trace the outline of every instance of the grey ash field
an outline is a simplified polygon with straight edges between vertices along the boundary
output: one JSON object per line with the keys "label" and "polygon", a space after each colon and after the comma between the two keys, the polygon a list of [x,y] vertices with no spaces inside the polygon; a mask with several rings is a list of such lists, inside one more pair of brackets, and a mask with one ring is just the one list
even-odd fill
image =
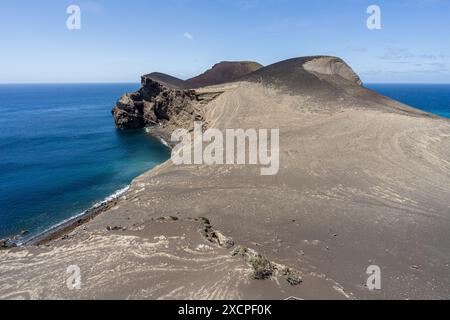
{"label": "grey ash field", "polygon": [[[141,91],[121,97],[113,112],[118,128],[134,128],[153,125],[150,133],[167,137],[177,127],[191,128],[194,119],[203,120],[210,128],[280,128],[280,172],[274,176],[260,176],[259,166],[211,166],[193,165],[175,166],[169,161],[135,179],[127,193],[82,225],[76,225],[35,245],[0,251],[0,299],[54,299],[281,299],[293,296],[304,299],[450,299],[450,122],[389,99],[363,87],[357,75],[342,60],[332,57],[308,57],[288,60],[262,68],[254,64],[244,63],[222,78],[210,73],[191,83],[160,74],[143,75]],[[368,265],[381,266],[382,290],[369,291],[366,287]],[[80,290],[68,290],[66,268],[77,264],[81,268],[82,285]]]}

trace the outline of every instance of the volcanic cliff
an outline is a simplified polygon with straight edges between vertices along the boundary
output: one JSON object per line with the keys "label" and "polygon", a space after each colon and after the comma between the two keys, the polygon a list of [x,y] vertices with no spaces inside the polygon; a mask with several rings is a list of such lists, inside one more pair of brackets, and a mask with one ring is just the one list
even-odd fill
{"label": "volcanic cliff", "polygon": [[202,115],[197,112],[199,105],[207,103],[217,96],[216,94],[198,94],[193,88],[215,85],[234,81],[262,67],[258,62],[228,62],[224,61],[214,65],[211,69],[200,75],[185,81],[162,73],[153,73],[145,75],[141,77],[141,89],[134,93],[126,94],[119,99],[116,106],[112,111],[115,121],[116,127],[120,129],[133,129],[142,128],[149,125],[161,124],[165,124],[168,120],[176,118],[182,122],[196,120],[202,120]]}

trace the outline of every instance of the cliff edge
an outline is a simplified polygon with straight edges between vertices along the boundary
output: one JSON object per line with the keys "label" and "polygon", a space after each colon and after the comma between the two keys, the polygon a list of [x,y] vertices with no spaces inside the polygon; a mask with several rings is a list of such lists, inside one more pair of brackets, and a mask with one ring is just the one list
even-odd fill
{"label": "cliff edge", "polygon": [[185,81],[172,76],[156,72],[145,75],[141,77],[141,89],[136,92],[126,94],[120,98],[112,112],[115,120],[115,124],[118,129],[135,129],[158,124],[163,125],[171,119],[176,119],[181,122],[196,120],[202,120],[202,115],[196,112],[196,106],[207,103],[217,95],[197,94],[193,88],[215,85],[234,81],[249,73],[259,69],[263,66],[256,62],[220,62],[204,73],[200,75]]}

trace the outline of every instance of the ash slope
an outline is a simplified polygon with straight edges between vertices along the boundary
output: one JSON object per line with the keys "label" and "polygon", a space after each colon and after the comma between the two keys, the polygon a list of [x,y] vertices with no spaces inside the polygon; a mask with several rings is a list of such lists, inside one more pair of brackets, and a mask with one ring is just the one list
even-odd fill
{"label": "ash slope", "polygon": [[251,61],[223,61],[216,64],[210,69],[199,75],[189,79],[183,80],[163,73],[155,72],[143,76],[165,85],[174,89],[193,89],[201,87],[220,84],[234,81],[263,67],[261,64]]}
{"label": "ash slope", "polygon": [[[302,298],[418,299],[449,298],[450,230],[450,122],[386,98],[362,87],[356,75],[342,60],[331,57],[310,57],[290,60],[261,69],[238,82],[195,90],[191,94],[198,96],[216,93],[214,98],[192,107],[214,128],[280,128],[280,173],[273,177],[260,176],[260,168],[253,166],[174,166],[170,161],[135,179],[130,189],[113,208],[73,231],[69,236],[39,248],[29,247],[0,252],[0,297],[55,298],[280,298],[291,296]],[[231,257],[230,249],[210,243],[192,218],[207,217],[216,230],[233,239],[235,246],[241,245],[254,250],[274,263],[287,266],[302,274],[303,282],[293,287],[279,274],[274,273],[269,280],[252,280],[253,265],[238,257]],[[63,280],[67,266],[76,263],[86,275],[81,291],[68,291]],[[382,290],[371,292],[365,286],[369,264],[381,267]],[[162,125],[167,135],[180,117],[173,105],[167,105],[169,116]],[[178,220],[160,222],[159,217],[176,216]],[[108,231],[106,226],[120,226],[119,230]]]}
{"label": "ash slope", "polygon": [[244,76],[258,70],[264,66],[256,62],[249,61],[237,62],[224,61],[215,65],[209,70],[202,74],[186,81],[186,88],[196,88],[230,82],[235,81]]}

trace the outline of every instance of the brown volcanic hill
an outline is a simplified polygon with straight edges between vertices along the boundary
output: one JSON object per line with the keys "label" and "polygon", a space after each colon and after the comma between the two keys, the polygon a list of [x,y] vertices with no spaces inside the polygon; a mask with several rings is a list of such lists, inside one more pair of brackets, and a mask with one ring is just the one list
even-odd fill
{"label": "brown volcanic hill", "polygon": [[196,88],[230,82],[234,81],[263,67],[262,65],[256,62],[248,61],[235,62],[223,61],[213,66],[211,69],[200,75],[185,81],[186,87],[191,88]]}
{"label": "brown volcanic hill", "polygon": [[192,89],[207,86],[220,84],[234,81],[262,68],[264,67],[257,62],[247,61],[239,61],[235,62],[227,61],[216,63],[213,67],[202,74],[187,80],[183,80],[164,73],[155,72],[142,76],[142,83],[146,79],[152,80],[172,89]]}
{"label": "brown volcanic hill", "polygon": [[305,57],[294,58],[278,62],[263,68],[244,76],[238,80],[256,82],[261,82],[267,85],[284,88],[295,94],[312,94],[329,95],[335,93],[340,90],[336,86],[331,84],[330,81],[335,83],[339,79],[346,81],[350,81],[351,84],[361,85],[362,83],[357,74],[341,59],[336,57],[322,56],[309,56]]}

